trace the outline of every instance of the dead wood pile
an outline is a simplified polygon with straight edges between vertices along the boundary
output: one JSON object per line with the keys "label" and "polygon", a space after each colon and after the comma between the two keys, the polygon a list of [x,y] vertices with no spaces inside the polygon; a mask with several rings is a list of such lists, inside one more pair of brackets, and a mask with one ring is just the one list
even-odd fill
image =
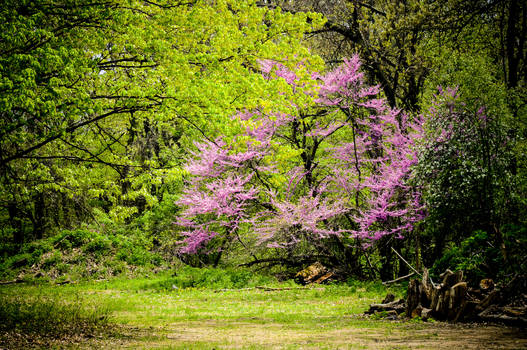
{"label": "dead wood pile", "polygon": [[328,269],[319,262],[315,262],[315,263],[302,270],[296,274],[295,279],[297,282],[303,285],[314,283],[315,284],[319,284],[327,282],[335,276],[335,272]]}
{"label": "dead wood pile", "polygon": [[463,279],[463,271],[453,272],[449,270],[440,275],[441,283],[435,285],[430,278],[426,269],[421,280],[414,279],[409,282],[406,300],[395,301],[393,295],[389,295],[381,304],[372,304],[366,314],[382,313],[389,318],[394,319],[404,315],[411,318],[420,317],[424,320],[431,318],[441,320],[454,322],[463,321],[490,321],[523,326],[527,325],[527,275],[518,275],[502,288],[497,288],[491,279],[485,279],[481,281],[479,288],[470,288]]}

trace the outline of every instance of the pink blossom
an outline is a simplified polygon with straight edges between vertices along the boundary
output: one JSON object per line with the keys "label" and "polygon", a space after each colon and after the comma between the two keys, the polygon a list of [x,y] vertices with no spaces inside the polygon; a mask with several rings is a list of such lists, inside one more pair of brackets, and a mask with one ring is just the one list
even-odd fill
{"label": "pink blossom", "polygon": [[[423,121],[421,117],[411,118],[403,112],[389,107],[385,99],[378,97],[379,87],[366,85],[359,58],[355,55],[327,74],[314,72],[310,75],[318,84],[318,97],[313,101],[316,113],[300,111],[294,115],[245,110],[236,114],[233,120],[243,122],[245,129],[241,139],[246,140],[245,144],[236,150],[221,139],[196,143],[196,149],[186,167],[191,177],[177,204],[183,208],[177,224],[185,228],[181,252],[194,253],[205,248],[208,242],[218,235],[228,236],[239,229],[242,224],[258,237],[260,244],[279,249],[293,246],[306,239],[315,242],[333,236],[346,236],[370,242],[387,235],[404,236],[426,215],[419,189],[410,184],[414,167],[418,160],[417,147],[423,136]],[[301,84],[298,75],[283,64],[270,60],[259,60],[262,74],[268,78],[283,79],[293,87]],[[282,163],[272,159],[278,159],[280,147],[298,151],[298,155]],[[280,175],[286,179],[282,184],[275,184]],[[344,218],[352,220],[353,224],[346,227]],[[446,92],[453,96],[458,92],[449,88]],[[447,129],[443,138],[449,138]],[[267,178],[275,178],[272,184]]]}

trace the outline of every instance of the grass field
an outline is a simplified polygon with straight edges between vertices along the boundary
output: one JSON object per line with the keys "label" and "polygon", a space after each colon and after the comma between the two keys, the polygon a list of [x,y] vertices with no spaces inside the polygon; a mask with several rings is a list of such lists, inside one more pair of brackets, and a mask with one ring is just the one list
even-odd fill
{"label": "grass field", "polygon": [[[181,288],[166,276],[128,280],[124,279],[57,286],[22,284],[2,286],[0,295],[3,306],[22,300],[33,307],[23,320],[14,320],[10,329],[4,328],[0,336],[0,348],[86,348],[181,349],[221,349],[225,348],[264,349],[403,349],[411,348],[444,349],[456,347],[466,349],[480,349],[499,348],[516,349],[527,348],[527,337],[524,330],[493,325],[452,325],[440,322],[424,323],[416,320],[403,322],[372,319],[361,315],[371,302],[379,302],[387,292],[380,284],[361,283],[310,288],[292,284],[271,284],[276,290],[267,290],[251,287],[236,290],[229,288]],[[44,332],[36,329],[38,322],[52,324],[55,319],[57,324]],[[46,308],[36,307],[44,301],[60,307],[54,316],[49,304]],[[76,315],[72,318],[60,320],[61,315]],[[390,291],[401,296],[401,288]],[[14,312],[4,310],[8,318]],[[46,314],[53,318],[46,321]],[[35,327],[24,326],[24,322]]]}

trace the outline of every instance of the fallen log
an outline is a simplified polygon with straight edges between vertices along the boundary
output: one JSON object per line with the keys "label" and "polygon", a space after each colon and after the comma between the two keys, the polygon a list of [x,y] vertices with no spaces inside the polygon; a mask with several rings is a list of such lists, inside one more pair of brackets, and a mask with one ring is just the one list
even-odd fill
{"label": "fallen log", "polygon": [[400,299],[400,300],[386,303],[376,304],[371,304],[369,309],[364,313],[369,314],[373,314],[377,312],[381,312],[384,311],[388,312],[390,311],[394,311],[398,314],[400,314],[405,311],[406,307],[406,304],[404,299]]}
{"label": "fallen log", "polygon": [[301,284],[308,284],[313,282],[327,274],[328,272],[327,268],[323,266],[320,262],[315,262],[315,263],[298,272],[295,276],[295,280]]}
{"label": "fallen log", "polygon": [[381,303],[384,304],[390,303],[394,301],[395,301],[395,295],[394,295],[390,293],[388,293],[386,297],[385,297]]}
{"label": "fallen log", "polygon": [[316,262],[300,271],[295,275],[295,279],[298,283],[303,285],[314,284],[321,284],[329,281],[336,278],[335,277],[339,273],[333,270],[330,270],[323,265],[319,262]]}
{"label": "fallen log", "polygon": [[504,323],[508,325],[521,326],[527,325],[527,312],[526,308],[522,308],[514,309],[505,307],[501,307],[494,305],[490,306],[490,307],[478,314],[478,317],[482,320],[490,322],[497,322]]}

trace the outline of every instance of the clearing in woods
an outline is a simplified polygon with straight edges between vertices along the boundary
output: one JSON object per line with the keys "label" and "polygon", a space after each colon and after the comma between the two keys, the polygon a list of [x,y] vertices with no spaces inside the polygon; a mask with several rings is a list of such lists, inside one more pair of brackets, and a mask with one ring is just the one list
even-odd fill
{"label": "clearing in woods", "polygon": [[497,325],[463,324],[455,325],[441,322],[393,321],[372,319],[361,315],[370,303],[379,302],[387,290],[375,284],[367,284],[324,286],[318,288],[282,287],[278,290],[265,290],[254,288],[235,290],[220,290],[197,288],[182,289],[177,287],[159,288],[160,284],[147,279],[137,279],[58,286],[44,285],[19,285],[1,286],[0,298],[22,297],[28,300],[36,296],[49,298],[63,302],[81,300],[84,307],[101,307],[109,312],[111,331],[86,337],[80,334],[50,339],[44,335],[28,335],[6,332],[0,335],[0,348],[113,348],[152,349],[340,349],[523,349],[527,349],[527,337],[525,330]]}

